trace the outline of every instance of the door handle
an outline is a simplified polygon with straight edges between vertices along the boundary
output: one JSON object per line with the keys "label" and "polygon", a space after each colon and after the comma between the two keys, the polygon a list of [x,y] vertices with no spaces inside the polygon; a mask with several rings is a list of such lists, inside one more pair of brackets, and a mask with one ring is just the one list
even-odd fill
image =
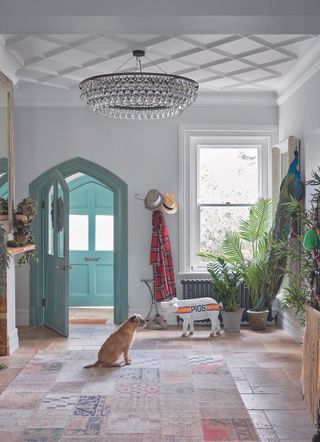
{"label": "door handle", "polygon": [[102,258],[100,257],[85,257],[84,260],[87,261],[98,261]]}
{"label": "door handle", "polygon": [[65,271],[73,268],[72,267],[72,266],[68,264],[69,265],[59,264],[57,265],[56,265],[55,269],[58,270]]}

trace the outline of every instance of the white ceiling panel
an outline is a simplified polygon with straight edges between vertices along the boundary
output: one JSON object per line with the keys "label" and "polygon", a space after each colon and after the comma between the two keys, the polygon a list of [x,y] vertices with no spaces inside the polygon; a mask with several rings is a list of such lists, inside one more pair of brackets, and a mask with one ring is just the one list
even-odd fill
{"label": "white ceiling panel", "polygon": [[226,51],[235,56],[237,56],[241,54],[241,53],[245,53],[250,51],[259,50],[261,49],[261,45],[254,41],[246,38],[241,38],[241,39],[229,42],[230,43],[223,44],[219,46],[220,51],[221,50]]}
{"label": "white ceiling panel", "polygon": [[231,73],[246,69],[251,70],[249,69],[254,70],[254,68],[243,62],[238,60],[233,60],[214,66],[215,70],[220,72],[227,73],[231,74]]}
{"label": "white ceiling panel", "polygon": [[44,84],[54,88],[77,88],[80,81],[88,77],[116,71],[131,71],[136,69],[136,61],[132,55],[132,49],[145,49],[147,58],[142,60],[143,70],[158,72],[162,69],[169,74],[185,75],[198,81],[201,89],[227,90],[238,89],[267,89],[275,90],[277,83],[287,73],[319,37],[312,35],[272,35],[188,34],[184,35],[136,34],[100,35],[74,34],[66,35],[62,34],[26,35],[11,34],[0,36],[7,49],[22,67],[17,73],[18,86],[26,87],[29,82],[33,88]]}

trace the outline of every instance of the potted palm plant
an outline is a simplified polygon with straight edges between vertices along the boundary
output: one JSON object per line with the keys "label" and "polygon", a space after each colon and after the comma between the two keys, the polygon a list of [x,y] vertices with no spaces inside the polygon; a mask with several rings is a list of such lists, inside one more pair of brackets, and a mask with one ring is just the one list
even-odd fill
{"label": "potted palm plant", "polygon": [[272,207],[271,200],[260,198],[250,210],[249,217],[245,220],[241,220],[239,226],[239,232],[228,232],[222,247],[222,252],[226,260],[233,262],[237,269],[243,283],[250,291],[252,308],[247,311],[249,320],[250,328],[256,330],[261,330],[265,329],[266,324],[269,311],[268,308],[258,309],[257,306],[266,269],[268,257],[268,251],[271,241],[270,230],[272,219]]}
{"label": "potted palm plant", "polygon": [[[249,324],[252,329],[265,329],[267,318],[269,311],[264,305],[262,309],[256,308],[260,298],[260,293],[268,259],[268,251],[271,240],[270,229],[272,217],[272,207],[271,200],[260,198],[250,210],[249,217],[245,220],[241,220],[238,231],[233,231],[227,232],[221,248],[220,257],[227,263],[231,265],[241,281],[250,291],[252,309],[248,310]],[[200,256],[213,259],[213,255],[201,253]]]}
{"label": "potted palm plant", "polygon": [[228,333],[240,333],[240,327],[243,311],[238,302],[238,290],[240,282],[239,276],[229,263],[226,263],[223,258],[217,257],[216,261],[208,263],[207,268],[212,278],[214,285],[214,292],[218,302],[221,302],[223,306],[222,315],[224,331]]}

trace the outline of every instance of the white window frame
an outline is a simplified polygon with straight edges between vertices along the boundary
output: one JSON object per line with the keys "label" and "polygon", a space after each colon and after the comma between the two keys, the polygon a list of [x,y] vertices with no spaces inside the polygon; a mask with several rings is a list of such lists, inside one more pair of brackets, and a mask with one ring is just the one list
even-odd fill
{"label": "white window frame", "polygon": [[199,160],[199,146],[209,145],[219,147],[223,146],[242,147],[258,147],[258,189],[259,197],[270,198],[272,193],[271,172],[271,149],[277,138],[277,126],[236,126],[180,125],[179,130],[179,246],[179,275],[208,275],[207,271],[197,254],[199,250],[199,217],[200,211],[198,206],[197,187]]}

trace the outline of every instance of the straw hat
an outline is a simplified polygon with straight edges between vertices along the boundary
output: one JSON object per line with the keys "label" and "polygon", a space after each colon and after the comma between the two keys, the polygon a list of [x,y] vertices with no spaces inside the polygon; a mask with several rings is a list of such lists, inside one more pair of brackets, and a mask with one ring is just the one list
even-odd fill
{"label": "straw hat", "polygon": [[166,193],[164,197],[164,201],[162,206],[162,210],[167,213],[169,214],[173,214],[177,212],[178,208],[178,206],[174,195],[170,193]]}
{"label": "straw hat", "polygon": [[157,190],[155,189],[151,189],[147,194],[144,200],[144,202],[145,208],[152,211],[160,209],[162,207],[164,199],[162,194]]}

